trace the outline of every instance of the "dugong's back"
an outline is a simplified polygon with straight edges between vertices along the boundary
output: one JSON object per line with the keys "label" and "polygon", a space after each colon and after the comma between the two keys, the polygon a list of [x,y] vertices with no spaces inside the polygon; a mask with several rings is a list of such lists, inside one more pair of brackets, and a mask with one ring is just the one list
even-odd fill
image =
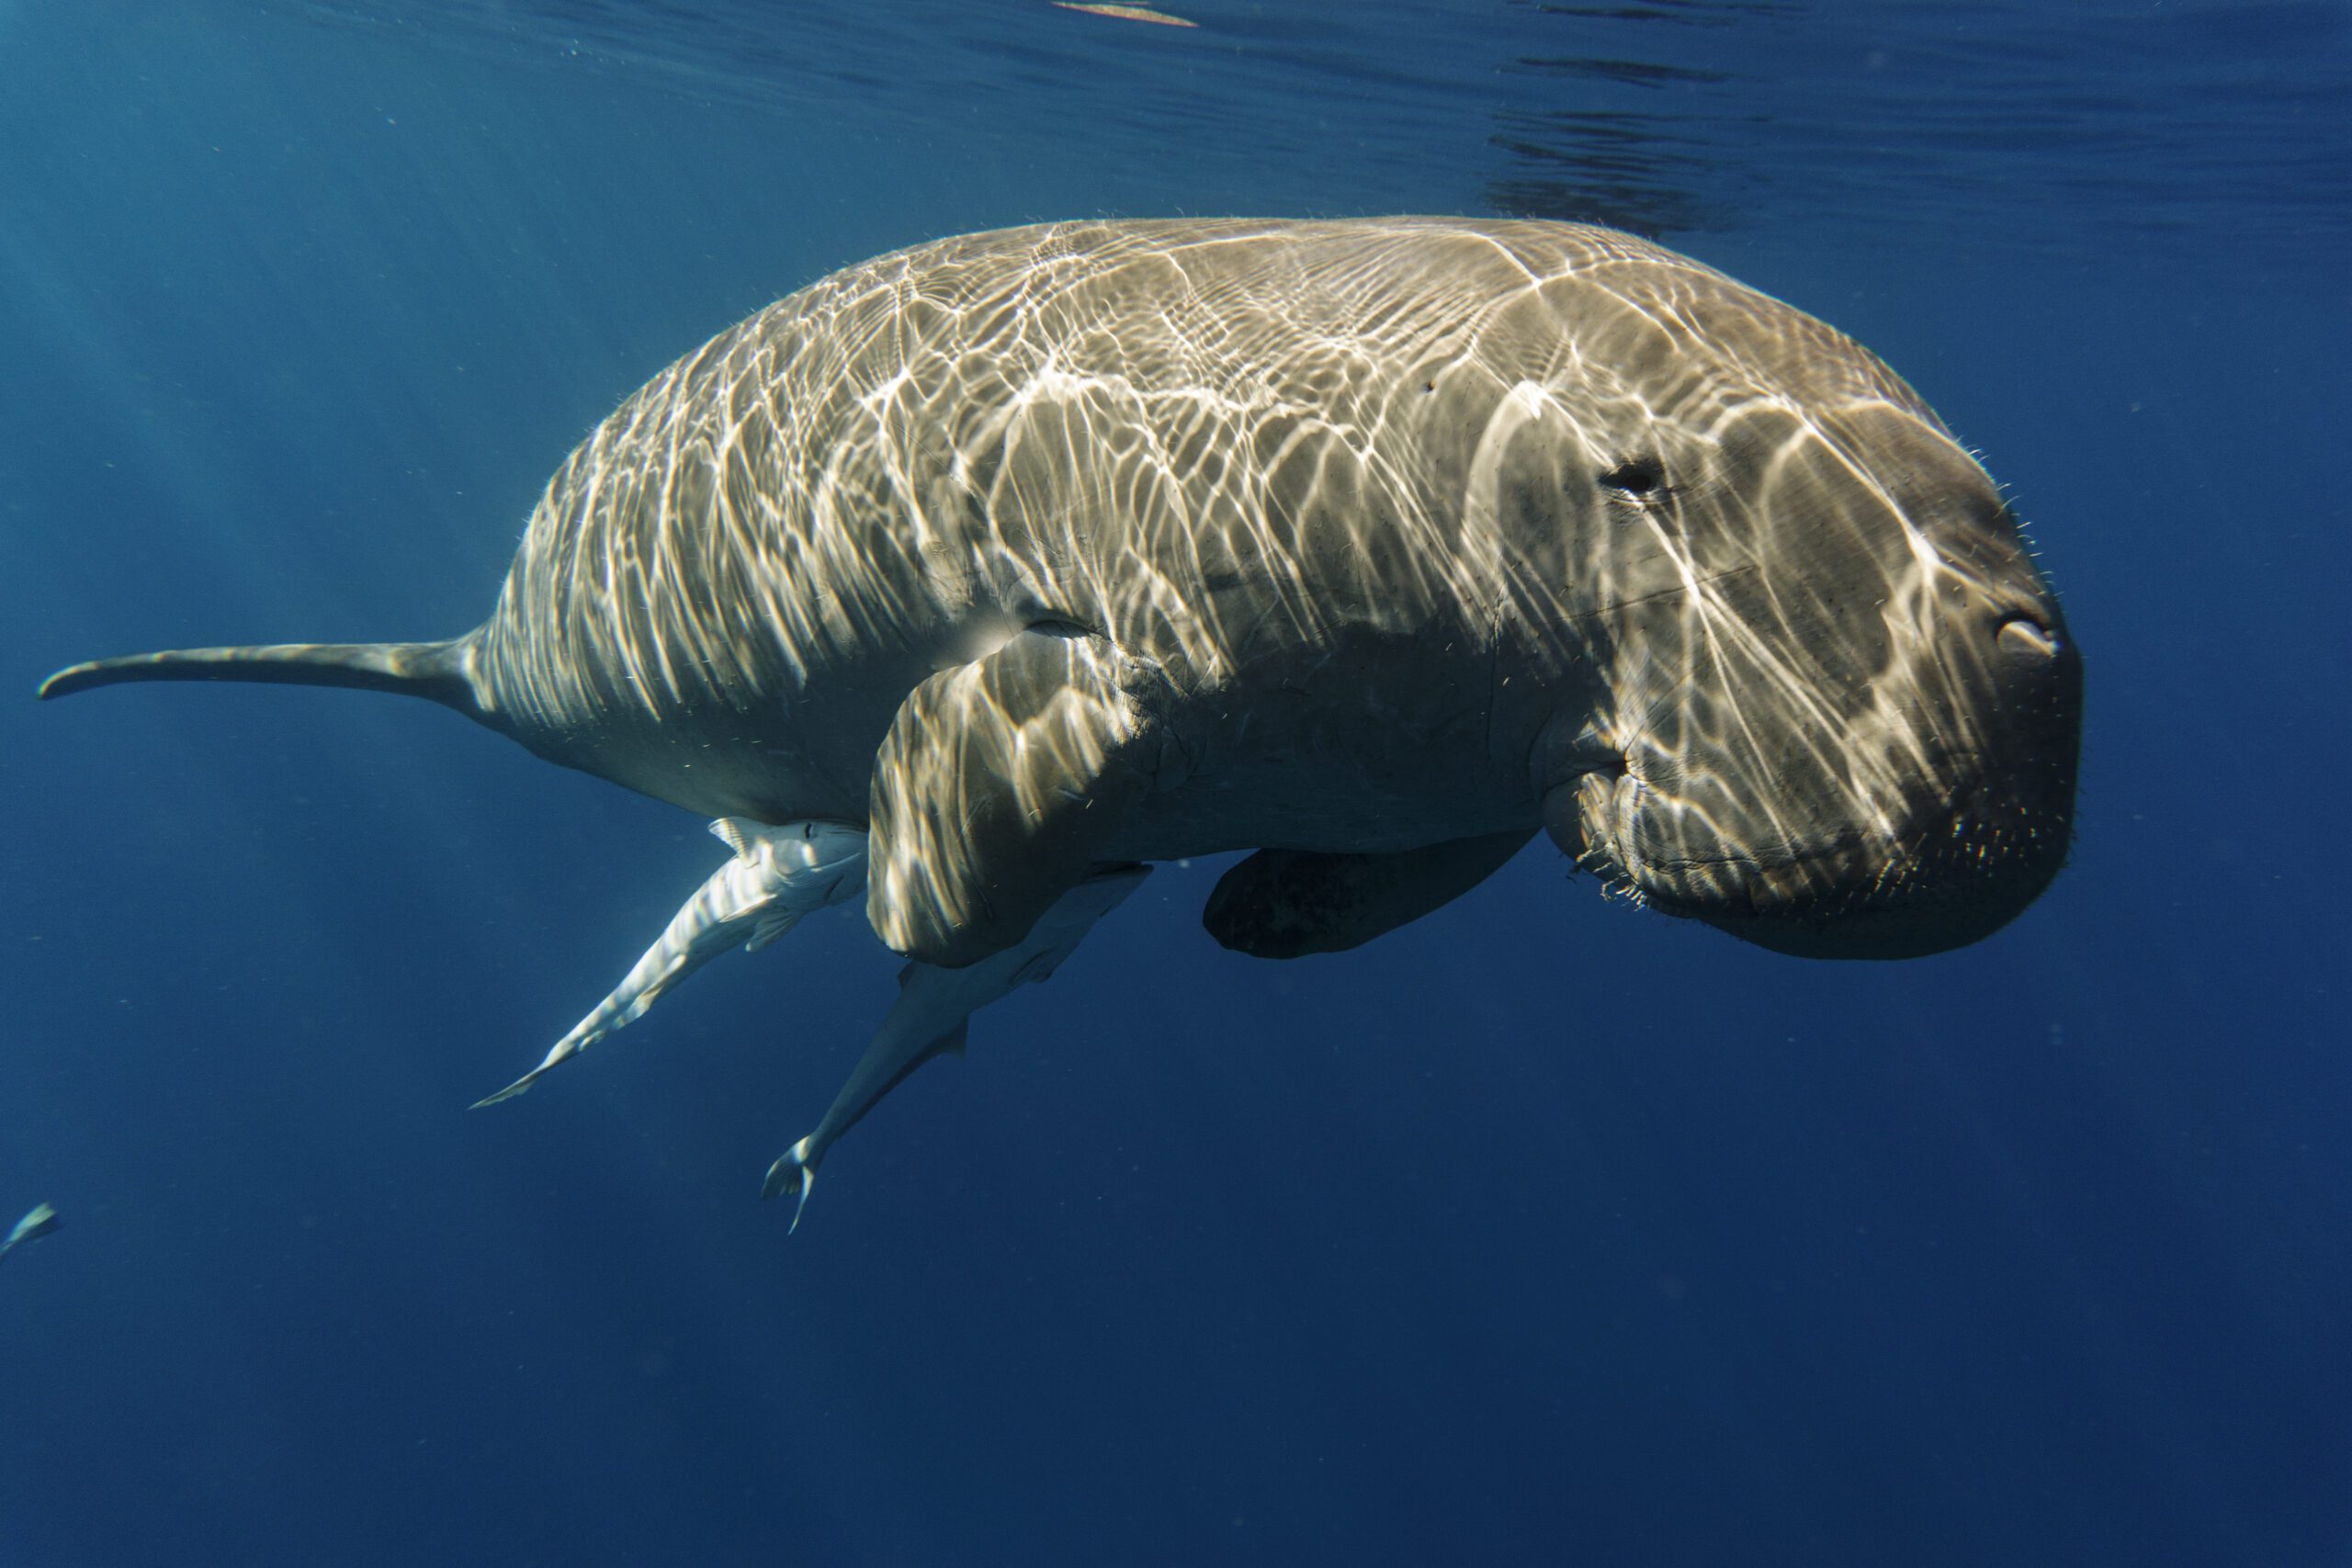
{"label": "dugong's back", "polygon": [[[545,754],[702,812],[861,818],[875,746],[910,688],[1026,624],[1068,618],[1202,686],[1229,682],[1259,655],[1371,629],[1484,646],[1494,604],[1510,598],[1511,541],[1476,536],[1499,417],[1521,389],[1575,381],[1592,398],[1643,399],[1651,417],[1703,419],[1729,385],[1757,385],[1807,366],[1816,394],[1884,400],[1932,418],[1894,376],[1838,333],[1682,257],[1611,231],[1548,223],[1395,220],[1334,222],[1177,220],[1057,225],[964,236],[898,253],[834,275],[763,310],[653,378],[571,454],[537,507],[494,615],[466,645],[464,667],[481,716]],[[1703,335],[1714,356],[1661,396],[1654,366],[1660,322]]]}

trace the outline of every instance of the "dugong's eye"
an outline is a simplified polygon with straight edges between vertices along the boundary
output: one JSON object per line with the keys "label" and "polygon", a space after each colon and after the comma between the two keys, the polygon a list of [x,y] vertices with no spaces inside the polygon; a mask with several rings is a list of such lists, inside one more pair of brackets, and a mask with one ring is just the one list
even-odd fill
{"label": "dugong's eye", "polygon": [[1637,502],[1645,502],[1657,498],[1665,490],[1662,463],[1652,455],[1625,459],[1600,476],[1598,481],[1601,487]]}

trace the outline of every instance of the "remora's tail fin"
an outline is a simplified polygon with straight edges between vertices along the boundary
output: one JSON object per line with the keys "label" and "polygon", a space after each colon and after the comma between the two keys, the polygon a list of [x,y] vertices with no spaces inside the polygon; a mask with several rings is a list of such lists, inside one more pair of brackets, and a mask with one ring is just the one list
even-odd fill
{"label": "remora's tail fin", "polygon": [[62,669],[42,682],[38,696],[46,700],[114,683],[159,681],[217,681],[289,683],[384,691],[428,698],[478,717],[482,716],[467,670],[476,634],[436,642],[356,644],[289,644],[173,650],[96,660]]}

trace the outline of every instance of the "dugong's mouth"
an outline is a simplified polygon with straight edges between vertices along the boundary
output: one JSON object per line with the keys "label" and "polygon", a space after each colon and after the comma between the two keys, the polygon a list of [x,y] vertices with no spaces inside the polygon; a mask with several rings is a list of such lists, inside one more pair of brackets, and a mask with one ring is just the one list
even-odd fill
{"label": "dugong's mouth", "polygon": [[[2016,917],[2045,889],[2063,862],[2071,825],[2064,813],[2032,823],[1997,788],[1983,787],[1954,799],[1930,802],[1891,835],[1840,823],[1806,840],[1711,819],[1702,807],[1625,771],[1602,770],[1585,774],[1575,783],[1575,818],[1584,849],[1578,862],[1615,891],[1668,915],[1695,919],[1775,952],[1824,958],[1905,958],[1949,951],[1984,939]],[[1995,819],[2011,824],[1996,835],[1982,825]]]}

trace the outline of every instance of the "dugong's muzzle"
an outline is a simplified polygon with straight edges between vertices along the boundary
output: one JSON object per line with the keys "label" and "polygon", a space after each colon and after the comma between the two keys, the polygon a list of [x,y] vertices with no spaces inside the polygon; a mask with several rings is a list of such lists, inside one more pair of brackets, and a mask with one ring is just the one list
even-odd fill
{"label": "dugong's muzzle", "polygon": [[2021,913],[2047,887],[2063,863],[2069,844],[2075,787],[2081,663],[2064,632],[2014,620],[1989,634],[1997,695],[1989,732],[1980,749],[1944,759],[1943,787],[1925,777],[1902,818],[1841,821],[1833,830],[1796,839],[1770,826],[1796,815],[1788,810],[1728,809],[1712,781],[1645,778],[1634,772],[1588,774],[1577,785],[1574,806],[1581,840],[1647,903],[1668,913],[1693,918],[1772,950],[1815,958],[1902,958],[1939,953],[1982,940]]}
{"label": "dugong's muzzle", "polygon": [[[1680,519],[1698,591],[1646,605],[1623,626],[1618,646],[1645,650],[1611,672],[1613,721],[1597,727],[1591,753],[1607,757],[1545,797],[1551,836],[1643,902],[1781,952],[1816,957],[1911,957],[1951,949],[1984,938],[2021,912],[2052,882],[2069,847],[2077,771],[2083,666],[2058,609],[1989,480],[1938,431],[1882,418],[1837,443],[1781,441],[1776,476],[1736,536],[1801,540],[1810,553],[1702,567],[1708,536],[1701,518]],[[1874,458],[1868,484],[1853,483],[1858,448]]]}

